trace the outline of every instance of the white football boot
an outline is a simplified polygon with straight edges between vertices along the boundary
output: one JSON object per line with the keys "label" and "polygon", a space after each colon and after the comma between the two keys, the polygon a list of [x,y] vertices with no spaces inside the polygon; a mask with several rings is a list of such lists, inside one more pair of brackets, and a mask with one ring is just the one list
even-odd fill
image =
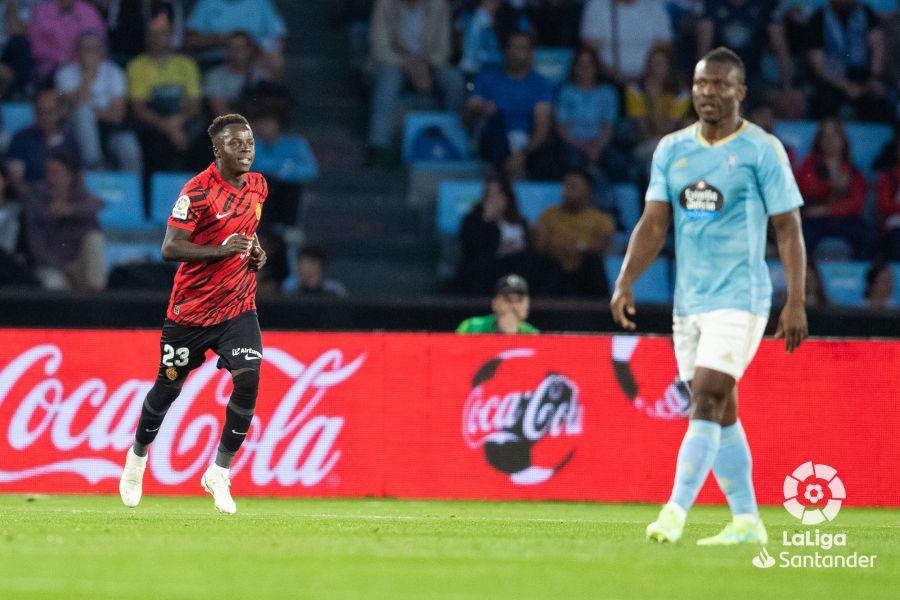
{"label": "white football boot", "polygon": [[201,479],[201,484],[204,489],[213,496],[215,508],[220,512],[228,514],[232,514],[236,513],[236,505],[230,493],[230,487],[231,483],[228,474],[228,470],[214,464],[213,463],[204,473]]}
{"label": "white football boot", "polygon": [[148,460],[148,456],[140,457],[134,454],[132,446],[127,452],[125,465],[120,480],[119,488],[120,496],[124,505],[128,507],[136,507],[140,502],[142,495],[142,479]]}

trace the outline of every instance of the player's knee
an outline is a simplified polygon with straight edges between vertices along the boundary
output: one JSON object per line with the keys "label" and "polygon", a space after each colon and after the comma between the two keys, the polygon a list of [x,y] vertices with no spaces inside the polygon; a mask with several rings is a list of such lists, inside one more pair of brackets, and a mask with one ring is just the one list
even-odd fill
{"label": "player's knee", "polygon": [[159,416],[164,415],[168,409],[178,396],[181,390],[181,383],[168,380],[160,377],[154,384],[144,401],[145,408],[152,414]]}
{"label": "player's knee", "polygon": [[730,397],[728,393],[724,393],[717,390],[697,388],[692,391],[692,413],[694,417],[718,422],[724,413]]}
{"label": "player's knee", "polygon": [[238,407],[246,410],[250,410],[254,409],[258,393],[260,378],[259,370],[252,369],[239,372],[233,376],[233,383],[234,387],[230,401]]}

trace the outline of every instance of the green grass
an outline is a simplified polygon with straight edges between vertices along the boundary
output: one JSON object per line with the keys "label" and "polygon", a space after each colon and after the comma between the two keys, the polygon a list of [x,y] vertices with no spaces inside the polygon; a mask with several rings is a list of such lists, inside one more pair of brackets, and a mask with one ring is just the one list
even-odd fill
{"label": "green grass", "polygon": [[[371,500],[293,500],[238,498],[239,513],[231,517],[215,513],[209,498],[145,497],[137,510],[124,509],[115,496],[56,496],[29,498],[18,495],[0,495],[0,598],[12,600],[38,598],[83,599],[261,599],[266,598],[465,599],[682,599],[789,598],[793,600],[836,598],[897,598],[900,587],[900,510],[846,509],[824,530],[848,534],[847,551],[879,555],[874,570],[753,568],[750,563],[758,548],[699,548],[693,541],[717,531],[729,516],[725,507],[697,507],[691,513],[684,541],[673,547],[643,542],[644,525],[655,517],[657,506],[572,503],[502,503]],[[781,550],[781,531],[798,529],[782,507],[763,509],[771,540],[767,548],[775,557]]]}

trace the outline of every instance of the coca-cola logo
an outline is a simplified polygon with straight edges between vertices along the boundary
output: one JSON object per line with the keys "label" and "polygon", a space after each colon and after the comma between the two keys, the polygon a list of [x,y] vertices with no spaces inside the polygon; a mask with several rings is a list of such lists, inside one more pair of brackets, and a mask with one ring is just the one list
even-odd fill
{"label": "coca-cola logo", "polygon": [[[131,378],[113,385],[98,376],[86,375],[73,383],[73,377],[59,377],[65,358],[61,348],[53,344],[41,344],[28,349],[1,367],[0,374],[0,484],[20,481],[51,474],[75,474],[92,484],[120,477],[124,453],[132,443],[143,400],[153,381]],[[254,485],[315,486],[331,473],[342,457],[338,442],[345,423],[344,416],[326,414],[322,404],[330,390],[352,377],[367,360],[364,352],[347,362],[341,350],[331,348],[306,365],[279,348],[267,348],[263,359],[288,386],[281,397],[265,397],[267,418],[256,416],[232,470],[233,477],[246,468]],[[148,472],[160,484],[173,486],[198,477],[215,455],[230,388],[230,374],[217,368],[213,358],[194,371],[186,381],[178,400],[173,404],[150,452]]]}
{"label": "coca-cola logo", "polygon": [[518,485],[534,485],[548,480],[565,466],[575,453],[577,441],[583,430],[583,410],[577,384],[564,374],[548,370],[535,359],[535,350],[527,348],[518,348],[505,351],[488,361],[475,373],[462,416],[462,434],[465,442],[471,449],[481,449],[488,463],[496,469],[508,475],[511,482]]}

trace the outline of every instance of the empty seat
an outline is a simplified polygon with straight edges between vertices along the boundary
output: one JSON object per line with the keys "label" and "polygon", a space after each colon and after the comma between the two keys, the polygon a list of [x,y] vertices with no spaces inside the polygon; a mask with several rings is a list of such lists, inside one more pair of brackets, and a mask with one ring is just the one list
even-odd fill
{"label": "empty seat", "polygon": [[104,207],[99,216],[101,226],[105,229],[132,230],[145,230],[151,228],[152,224],[144,217],[144,203],[140,176],[136,173],[108,171],[87,171],[85,175],[85,185],[89,191],[104,201]]}
{"label": "empty seat", "polygon": [[188,172],[157,172],[151,178],[150,192],[151,198],[151,223],[165,226],[174,205],[183,187],[196,174]]}
{"label": "empty seat", "polygon": [[468,135],[461,122],[458,114],[451,112],[410,112],[405,116],[402,147],[403,161],[410,163],[439,160],[466,160],[468,156]]}
{"label": "empty seat", "polygon": [[[636,302],[657,303],[671,303],[673,299],[673,283],[669,258],[657,258],[633,285],[633,291]],[[605,271],[611,292],[614,288],[616,279],[621,268],[624,258],[623,256],[606,256],[605,261]]]}
{"label": "empty seat", "polygon": [[2,130],[3,134],[10,137],[18,131],[30,125],[34,122],[34,108],[31,103],[23,102],[5,102],[0,105],[0,123],[2,123]]}
{"label": "empty seat", "polygon": [[542,47],[535,49],[534,60],[534,68],[537,72],[548,80],[552,85],[557,86],[567,79],[573,55],[573,50],[569,48],[561,48]]}
{"label": "empty seat", "polygon": [[869,267],[868,262],[858,261],[820,261],[818,265],[827,297],[836,304],[851,306],[862,306],[864,302],[865,275]]}

